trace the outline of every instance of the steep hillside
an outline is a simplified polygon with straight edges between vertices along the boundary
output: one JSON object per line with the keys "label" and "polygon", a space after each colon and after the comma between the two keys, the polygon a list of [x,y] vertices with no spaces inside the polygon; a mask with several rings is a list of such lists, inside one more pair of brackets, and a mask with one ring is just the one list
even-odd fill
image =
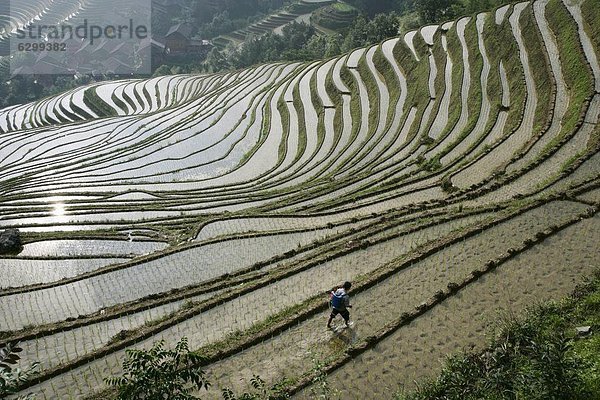
{"label": "steep hillside", "polygon": [[255,23],[247,27],[218,37],[213,40],[214,44],[222,48],[230,44],[234,44],[238,45],[244,42],[249,36],[256,35],[262,35],[269,32],[281,33],[282,29],[287,25],[294,22],[298,22],[310,24],[311,18],[315,11],[321,10],[325,6],[332,4],[335,0],[300,0],[293,3],[281,11],[268,16],[262,20]]}
{"label": "steep hillside", "polygon": [[[191,346],[206,355],[212,381],[237,388],[255,372],[270,382],[291,378],[291,391],[301,398],[309,396],[314,359],[320,360],[333,385],[352,397],[385,398],[437,367],[444,354],[484,343],[487,321],[500,310],[519,309],[534,301],[561,297],[599,264],[600,220],[600,66],[599,5],[597,1],[540,0],[505,6],[498,10],[412,31],[397,38],[332,59],[303,64],[269,64],[227,74],[165,77],[96,84],[33,103],[0,110],[0,228],[19,227],[25,244],[22,254],[0,258],[0,340],[22,340],[25,364],[42,362],[40,380],[27,387],[42,399],[80,397],[104,388],[103,377],[120,373],[125,349],[145,347],[162,338],[170,345],[187,335]],[[325,290],[351,279],[354,329],[330,332],[324,329],[328,313]]]}

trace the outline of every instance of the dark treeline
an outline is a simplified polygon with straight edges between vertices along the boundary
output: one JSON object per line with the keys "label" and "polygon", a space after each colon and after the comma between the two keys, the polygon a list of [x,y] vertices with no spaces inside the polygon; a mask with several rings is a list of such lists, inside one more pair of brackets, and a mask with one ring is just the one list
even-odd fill
{"label": "dark treeline", "polygon": [[[507,1],[504,0],[347,0],[345,1],[358,9],[360,14],[349,27],[343,29],[336,35],[324,36],[318,35],[314,28],[305,24],[294,23],[285,27],[281,35],[270,33],[260,36],[249,37],[242,46],[229,48],[223,52],[213,48],[202,66],[193,66],[161,67],[155,75],[186,72],[213,72],[243,68],[262,63],[280,61],[305,61],[336,56],[355,48],[369,45],[397,35],[403,19],[405,20],[404,28],[413,28],[419,25],[450,20],[454,17],[489,10]],[[210,36],[239,28],[229,17],[229,11],[225,9],[221,14],[215,14],[212,21],[200,27],[199,33],[210,31]],[[275,7],[286,4],[265,1],[262,7]]]}
{"label": "dark treeline", "polygon": [[291,2],[288,0],[197,0],[192,2],[192,7],[195,19],[199,22],[210,22],[215,15],[226,11],[232,18],[245,18],[260,13],[266,14]]}
{"label": "dark treeline", "polygon": [[21,104],[37,100],[52,95],[92,82],[93,80],[104,79],[103,77],[93,79],[88,76],[81,76],[76,79],[72,76],[53,76],[49,75],[44,77],[44,82],[40,82],[37,78],[31,75],[16,76],[11,79],[11,74],[8,65],[2,65],[0,68],[0,108]]}
{"label": "dark treeline", "polygon": [[420,20],[422,24],[445,21],[461,15],[467,15],[490,10],[502,4],[508,3],[508,0],[410,0],[414,3],[412,5],[420,17]]}
{"label": "dark treeline", "polygon": [[379,0],[375,1],[371,0],[346,0],[347,3],[355,7],[363,13],[369,16],[373,16],[380,13],[384,13],[392,11],[402,14],[411,10],[414,6],[414,0]]}
{"label": "dark treeline", "polygon": [[241,46],[223,51],[214,48],[209,54],[204,64],[199,67],[190,65],[190,70],[180,66],[175,68],[164,66],[158,69],[155,75],[186,72],[213,72],[243,68],[262,63],[281,61],[306,61],[332,57],[349,51],[356,48],[379,42],[387,38],[398,35],[400,21],[397,15],[393,12],[386,14],[379,14],[370,19],[363,15],[356,18],[352,25],[339,34],[325,36],[317,34],[315,28],[307,24],[301,23],[293,23],[284,27],[282,34],[268,33],[264,35],[251,37]]}
{"label": "dark treeline", "polygon": [[[393,12],[388,14],[378,14],[372,20],[362,16],[358,17],[350,27],[338,35],[323,36],[317,35],[313,27],[305,24],[294,23],[285,27],[282,35],[270,34],[260,37],[254,37],[250,39],[238,50],[233,52],[230,58],[232,68],[241,68],[260,63],[276,61],[305,61],[335,56],[349,51],[356,48],[379,42],[387,38],[397,36],[399,29],[399,20],[397,15]],[[206,61],[210,64],[210,58]]]}

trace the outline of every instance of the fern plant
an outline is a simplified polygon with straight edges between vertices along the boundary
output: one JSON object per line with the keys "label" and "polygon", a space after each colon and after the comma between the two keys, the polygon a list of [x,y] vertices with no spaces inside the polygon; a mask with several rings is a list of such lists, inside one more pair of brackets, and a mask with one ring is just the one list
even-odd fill
{"label": "fern plant", "polygon": [[[11,394],[15,394],[21,386],[38,373],[39,363],[35,363],[26,370],[22,370],[19,368],[14,368],[20,359],[19,353],[23,351],[18,342],[12,342],[0,346],[0,398],[4,398]],[[32,394],[21,396],[17,400],[27,400],[35,398]]]}
{"label": "fern plant", "polygon": [[160,341],[154,344],[150,350],[127,350],[123,366],[124,374],[119,377],[106,378],[105,382],[118,390],[118,399],[123,400],[143,399],[148,400],[187,400],[198,399],[191,393],[204,389],[208,389],[209,385],[205,378],[205,372],[200,368],[204,359],[200,356],[190,352],[187,338],[183,337],[172,351],[164,349],[164,341]]}

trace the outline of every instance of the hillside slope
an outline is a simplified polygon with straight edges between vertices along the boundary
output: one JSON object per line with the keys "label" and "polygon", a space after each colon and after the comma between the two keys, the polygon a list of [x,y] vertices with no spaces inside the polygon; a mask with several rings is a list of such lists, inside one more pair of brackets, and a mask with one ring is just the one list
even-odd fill
{"label": "hillside slope", "polygon": [[[300,398],[308,395],[314,357],[323,361],[334,385],[369,398],[382,398],[436,367],[446,353],[483,342],[486,321],[501,309],[520,309],[532,301],[555,298],[570,292],[579,278],[599,264],[600,200],[600,25],[600,5],[595,1],[540,0],[505,6],[497,10],[406,33],[400,37],[332,59],[303,64],[270,64],[224,74],[117,81],[80,88],[42,101],[0,110],[0,228],[20,227],[25,244],[22,254],[0,258],[0,338],[23,340],[25,364],[38,360],[42,363],[41,379],[28,389],[45,398],[80,397],[104,388],[102,377],[120,373],[124,350],[162,339],[172,345],[182,336],[208,357],[212,380],[235,387],[256,372],[272,383],[286,375]],[[323,330],[328,310],[323,292],[345,280],[353,281],[355,329],[334,333]]]}

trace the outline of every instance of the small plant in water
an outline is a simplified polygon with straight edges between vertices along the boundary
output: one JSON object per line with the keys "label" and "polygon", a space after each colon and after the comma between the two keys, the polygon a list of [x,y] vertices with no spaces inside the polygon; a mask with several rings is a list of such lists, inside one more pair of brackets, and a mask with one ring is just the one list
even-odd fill
{"label": "small plant in water", "polygon": [[313,383],[310,390],[311,398],[315,399],[328,400],[336,400],[340,398],[340,392],[336,389],[332,389],[327,379],[327,374],[325,370],[325,364],[313,356],[312,360],[313,364],[313,368],[312,371],[314,375],[312,382]]}
{"label": "small plant in water", "polygon": [[252,389],[250,392],[245,392],[237,396],[229,387],[222,390],[223,400],[284,400],[290,398],[285,389],[287,385],[287,381],[285,379],[271,387],[268,387],[265,381],[257,375],[253,375],[250,381]]}

